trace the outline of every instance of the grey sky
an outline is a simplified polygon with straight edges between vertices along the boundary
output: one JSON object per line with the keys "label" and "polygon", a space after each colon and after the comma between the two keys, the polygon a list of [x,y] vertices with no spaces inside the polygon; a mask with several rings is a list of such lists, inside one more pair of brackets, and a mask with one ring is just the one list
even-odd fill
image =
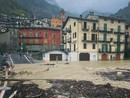
{"label": "grey sky", "polygon": [[67,10],[72,11],[70,12],[75,12],[79,14],[80,14],[86,10],[90,10],[91,9],[102,12],[107,12],[114,13],[118,11],[118,10],[127,6],[130,1],[130,0],[56,0],[60,6]]}

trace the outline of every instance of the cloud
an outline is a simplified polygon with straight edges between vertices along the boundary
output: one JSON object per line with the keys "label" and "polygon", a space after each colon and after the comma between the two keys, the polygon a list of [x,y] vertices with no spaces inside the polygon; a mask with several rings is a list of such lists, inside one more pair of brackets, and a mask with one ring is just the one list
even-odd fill
{"label": "cloud", "polygon": [[80,14],[86,10],[90,10],[91,9],[103,12],[107,12],[114,13],[116,12],[120,9],[125,7],[129,4],[127,3],[130,2],[130,0],[57,0],[58,4],[65,9],[71,11],[71,12],[75,12],[79,14]]}

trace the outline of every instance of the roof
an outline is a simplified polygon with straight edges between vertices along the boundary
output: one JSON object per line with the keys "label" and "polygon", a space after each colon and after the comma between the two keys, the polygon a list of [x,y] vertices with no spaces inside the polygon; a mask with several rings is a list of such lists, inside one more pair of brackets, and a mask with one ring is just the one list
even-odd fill
{"label": "roof", "polygon": [[84,21],[88,21],[97,22],[97,20],[88,19],[84,18],[80,17],[82,18],[78,17],[74,17],[68,16],[65,22],[64,23],[62,28],[64,28],[64,27],[70,18],[73,19],[81,20]]}
{"label": "roof", "polygon": [[53,30],[58,30],[56,31],[62,30],[60,28],[48,27],[33,27],[29,26],[31,27],[20,27],[17,29],[40,29]]}
{"label": "roof", "polygon": [[127,21],[125,19],[116,17],[104,16],[99,16],[99,18],[105,18],[117,20],[123,21]]}

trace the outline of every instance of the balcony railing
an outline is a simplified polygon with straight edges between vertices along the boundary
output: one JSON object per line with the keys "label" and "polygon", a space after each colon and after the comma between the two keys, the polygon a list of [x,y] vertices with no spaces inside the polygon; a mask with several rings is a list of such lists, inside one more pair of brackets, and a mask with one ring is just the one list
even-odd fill
{"label": "balcony railing", "polygon": [[114,31],[110,28],[105,29],[101,27],[99,28],[99,32],[106,33],[104,32],[111,33]]}
{"label": "balcony railing", "polygon": [[89,31],[89,29],[87,28],[82,28],[83,31]]}
{"label": "balcony railing", "polygon": [[105,50],[99,49],[99,53],[124,53],[124,51],[123,50],[117,51],[117,49],[113,51],[111,50]]}
{"label": "balcony railing", "polygon": [[125,30],[121,30],[115,29],[114,32],[114,34],[125,34]]}
{"label": "balcony railing", "polygon": [[109,38],[105,39],[101,38],[98,39],[99,42],[110,43],[111,41],[111,39]]}

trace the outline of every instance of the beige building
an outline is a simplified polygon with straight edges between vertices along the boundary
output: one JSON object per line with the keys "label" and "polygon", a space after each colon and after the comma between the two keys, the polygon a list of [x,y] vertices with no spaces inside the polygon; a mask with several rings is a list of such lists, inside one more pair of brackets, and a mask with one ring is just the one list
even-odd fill
{"label": "beige building", "polygon": [[82,16],[79,17],[81,18],[73,17],[68,17],[63,27],[63,35],[64,45],[64,49],[70,53],[69,57],[71,61],[88,61],[107,60],[119,60],[124,58],[124,44],[125,38],[124,34],[125,30],[125,20],[121,19],[114,18],[110,17],[100,16],[96,16],[91,12],[85,17],[87,18],[82,18]]}

